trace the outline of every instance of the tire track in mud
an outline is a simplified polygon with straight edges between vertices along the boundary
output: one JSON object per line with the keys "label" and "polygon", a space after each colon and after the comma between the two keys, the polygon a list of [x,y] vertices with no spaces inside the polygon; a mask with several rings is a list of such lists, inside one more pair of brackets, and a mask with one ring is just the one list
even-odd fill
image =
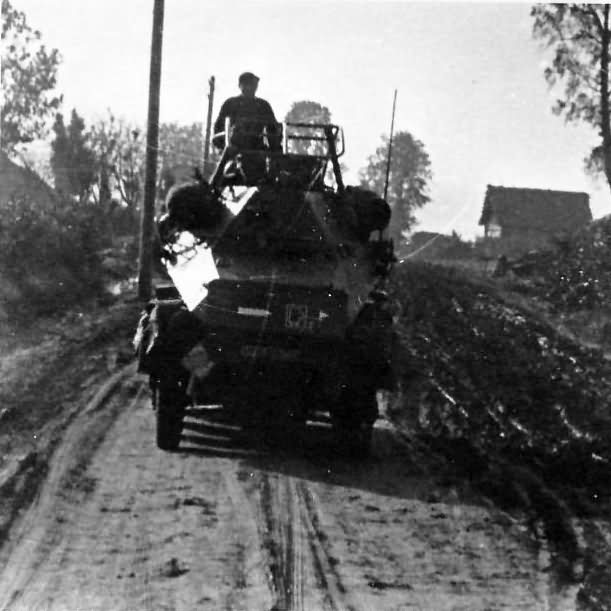
{"label": "tire track in mud", "polygon": [[[55,510],[61,501],[62,492],[73,469],[83,470],[93,456],[107,429],[114,421],[114,416],[120,405],[107,412],[99,411],[112,398],[116,388],[126,377],[134,372],[134,365],[130,364],[109,378],[99,389],[90,401],[68,428],[60,444],[52,456],[47,475],[33,506],[29,508],[12,534],[8,558],[0,577],[0,610],[9,609],[26,590],[31,577],[52,550],[54,545],[51,526],[56,520],[60,519]],[[142,386],[131,401],[132,406],[140,399]]]}
{"label": "tire track in mud", "polygon": [[308,536],[310,548],[316,571],[317,576],[326,592],[326,596],[330,608],[334,611],[357,611],[357,607],[344,586],[338,573],[334,568],[334,563],[325,546],[327,538],[320,524],[320,511],[318,503],[314,495],[302,481],[296,487],[296,493],[295,497],[299,500],[301,521]]}
{"label": "tire track in mud", "polygon": [[[122,378],[129,367],[122,369],[103,382],[104,376],[93,373],[80,383],[74,397],[65,397],[59,394],[56,387],[52,387],[49,394],[35,404],[29,399],[21,406],[24,412],[35,409],[48,410],[47,404],[54,401],[64,406],[58,415],[39,426],[31,423],[28,434],[35,447],[17,456],[12,456],[10,451],[3,458],[8,464],[0,472],[0,547],[7,542],[9,533],[24,508],[36,502],[37,497],[47,477],[52,458],[62,444],[65,433],[81,415],[83,411],[83,404],[94,407],[104,402],[117,383],[118,377]],[[72,369],[62,360],[62,368],[53,370],[56,381],[68,377]],[[19,438],[22,433],[14,433],[9,426],[6,431],[0,426],[3,432],[14,437],[16,446],[20,443]],[[40,386],[44,387],[46,382],[51,384],[49,375]],[[0,550],[0,564],[2,560],[4,550]]]}
{"label": "tire track in mud", "polygon": [[[463,477],[468,476],[474,486],[493,508],[510,514],[518,509],[528,516],[526,522],[534,542],[534,556],[539,567],[535,586],[543,611],[573,611],[578,590],[583,579],[584,559],[587,549],[587,544],[584,538],[582,520],[576,518],[566,502],[546,484],[545,480],[528,467],[512,463],[500,456],[485,456],[485,462],[468,472],[470,454],[464,448],[478,452],[468,441],[466,445],[453,446],[453,442],[429,437],[418,439],[417,435],[406,432],[405,426],[395,424],[399,439],[415,452],[426,453],[435,460],[438,469],[445,470],[450,465]],[[452,465],[452,458],[462,456],[454,447],[465,452],[464,456]]]}
{"label": "tire track in mud", "polygon": [[[66,434],[72,445],[56,452],[70,478],[61,480],[59,491],[44,517],[49,527],[31,556],[24,555],[19,585],[0,573],[0,610],[6,582],[26,592],[14,595],[11,609],[173,609],[181,611],[196,608],[233,611],[329,611],[413,608],[431,609],[474,608],[575,609],[550,595],[549,551],[543,538],[537,570],[528,580],[537,591],[531,597],[522,577],[513,575],[531,604],[521,607],[509,588],[498,593],[498,576],[487,582],[487,561],[523,549],[518,557],[527,560],[533,555],[529,547],[508,547],[500,540],[501,553],[491,549],[502,534],[499,522],[492,517],[492,526],[484,526],[485,510],[470,510],[467,505],[438,505],[445,497],[430,501],[406,482],[396,450],[377,440],[375,461],[360,466],[337,464],[329,476],[327,460],[312,461],[291,451],[229,459],[221,451],[215,458],[194,448],[166,454],[155,449],[153,417],[142,399],[134,411],[123,395],[93,411],[78,435]],[[464,560],[473,560],[469,567],[472,590],[458,593],[446,573],[453,568],[445,555],[445,548]],[[54,521],[67,505],[72,505],[71,519],[62,524]],[[95,433],[91,449],[75,447],[76,439],[89,441],[88,431]],[[102,425],[120,408],[123,412],[112,430]],[[93,495],[81,488],[90,479],[98,483]],[[88,467],[80,466],[83,454],[95,454]],[[475,557],[480,539],[490,554]],[[353,527],[358,547],[352,548],[347,526]],[[466,527],[476,522],[480,525],[472,536]],[[427,555],[418,557],[413,546],[420,545]],[[478,605],[483,594],[490,595],[490,603]],[[451,539],[454,533],[473,541]],[[97,530],[101,521],[105,523],[103,533]],[[510,562],[498,565],[510,571]],[[107,438],[96,446],[98,435]],[[430,474],[417,472],[427,481]],[[427,536],[414,534],[412,527]]]}
{"label": "tire track in mud", "polygon": [[281,495],[281,488],[278,484],[277,478],[272,478],[266,474],[262,479],[260,486],[260,497],[262,520],[261,527],[263,527],[262,540],[268,554],[268,565],[270,585],[275,597],[271,611],[293,611],[293,576],[289,574],[289,559],[293,553],[293,546],[290,537],[287,532],[287,526],[292,523],[291,516],[287,514],[287,509]]}
{"label": "tire track in mud", "polygon": [[[45,487],[44,494],[49,500],[33,519],[42,518],[39,529],[24,537],[28,549],[22,554],[14,553],[0,578],[0,607],[2,611],[28,609],[188,609],[197,608],[242,611],[271,609],[272,595],[267,578],[267,562],[261,546],[253,504],[247,499],[242,482],[245,474],[237,469],[238,463],[224,459],[201,458],[188,452],[162,453],[153,444],[153,417],[149,407],[144,405],[142,387],[131,404],[115,394],[95,411],[101,419],[85,423],[74,435],[68,433],[57,455],[64,468],[53,464],[51,472],[62,471],[56,479],[59,485]],[[83,496],[79,488],[89,480],[95,481],[93,494]],[[87,461],[76,445],[77,437],[86,448]],[[116,402],[122,413],[117,417]],[[64,514],[69,519],[57,521]],[[115,428],[105,426],[109,420]]]}
{"label": "tire track in mud", "polygon": [[310,609],[318,609],[326,611],[358,611],[357,607],[344,586],[334,566],[334,560],[326,549],[327,538],[321,527],[318,502],[306,483],[289,476],[280,477],[264,474],[260,485],[263,525],[265,529],[262,538],[269,555],[269,566],[271,587],[275,594],[276,599],[271,611],[306,611]]}
{"label": "tire track in mud", "polygon": [[240,531],[240,545],[237,562],[234,568],[234,581],[236,585],[236,593],[231,595],[225,604],[228,610],[235,609],[240,601],[234,600],[239,590],[246,590],[251,601],[256,600],[267,607],[271,605],[272,588],[267,572],[268,568],[262,555],[261,542],[257,519],[251,503],[239,480],[240,476],[233,471],[223,473],[225,489],[230,499],[237,520],[236,529]]}

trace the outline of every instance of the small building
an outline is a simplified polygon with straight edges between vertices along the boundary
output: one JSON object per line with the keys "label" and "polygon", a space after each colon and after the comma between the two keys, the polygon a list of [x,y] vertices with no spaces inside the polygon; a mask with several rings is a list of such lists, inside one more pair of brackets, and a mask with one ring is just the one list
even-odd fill
{"label": "small building", "polygon": [[592,217],[588,193],[525,188],[514,188],[488,185],[479,224],[484,226],[485,235],[484,242],[497,254],[519,255],[525,252],[553,245],[555,241],[565,238],[591,221]]}
{"label": "small building", "polygon": [[51,187],[32,170],[28,168],[18,165],[9,159],[8,155],[4,151],[0,151],[0,210],[4,209],[12,199],[18,200],[26,198],[42,207],[47,207],[56,200],[57,196]]}

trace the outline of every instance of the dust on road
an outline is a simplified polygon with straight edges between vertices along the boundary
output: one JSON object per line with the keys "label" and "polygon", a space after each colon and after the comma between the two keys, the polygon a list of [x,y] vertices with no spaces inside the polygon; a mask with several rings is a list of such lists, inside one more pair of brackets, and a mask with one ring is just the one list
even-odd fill
{"label": "dust on road", "polygon": [[164,454],[154,446],[154,415],[149,406],[148,391],[141,380],[129,376],[99,409],[86,411],[71,425],[53,457],[48,476],[34,505],[20,518],[0,556],[0,608],[9,610],[228,609],[261,610],[538,609],[574,609],[576,588],[557,589],[551,576],[545,539],[535,537],[526,515],[508,515],[488,504],[463,482],[443,480],[426,460],[404,444],[392,426],[383,420],[375,430],[373,459],[357,464],[335,456],[327,423],[311,423],[298,439],[277,444],[227,423],[218,408],[195,408],[188,415],[181,452]]}

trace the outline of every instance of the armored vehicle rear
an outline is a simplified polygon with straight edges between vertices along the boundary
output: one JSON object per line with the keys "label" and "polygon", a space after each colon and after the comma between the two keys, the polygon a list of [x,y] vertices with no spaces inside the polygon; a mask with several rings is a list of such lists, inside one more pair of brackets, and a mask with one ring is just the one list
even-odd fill
{"label": "armored vehicle rear", "polygon": [[167,198],[167,213],[158,223],[162,257],[173,286],[159,287],[141,319],[137,335],[140,369],[149,374],[157,415],[157,444],[164,450],[178,447],[186,407],[192,403],[221,404],[242,421],[303,424],[314,411],[328,411],[340,443],[355,452],[366,452],[377,413],[376,390],[392,385],[391,351],[392,321],[383,284],[393,260],[392,243],[382,237],[391,215],[387,203],[368,190],[344,186],[339,161],[343,148],[343,134],[336,125],[284,124],[281,150],[243,150],[234,145],[239,136],[226,125],[226,145],[214,174],[208,182],[201,180],[174,188]]}

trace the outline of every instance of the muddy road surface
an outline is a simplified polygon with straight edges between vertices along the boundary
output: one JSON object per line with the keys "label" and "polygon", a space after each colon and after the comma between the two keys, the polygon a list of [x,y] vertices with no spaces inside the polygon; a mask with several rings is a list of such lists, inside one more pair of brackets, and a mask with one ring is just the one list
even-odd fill
{"label": "muddy road surface", "polygon": [[421,610],[575,609],[575,588],[557,586],[549,567],[550,555],[545,540],[537,537],[527,515],[504,513],[477,495],[467,484],[442,478],[431,463],[383,418],[376,426],[372,458],[357,463],[335,455],[330,430],[323,416],[292,436],[269,436],[237,427],[215,406],[202,406],[189,410],[180,451],[169,454],[155,448],[154,416],[146,383],[129,367],[109,381],[70,424],[50,460],[46,476],[33,503],[18,515],[0,552],[0,610],[157,610],[229,609],[258,610]]}

